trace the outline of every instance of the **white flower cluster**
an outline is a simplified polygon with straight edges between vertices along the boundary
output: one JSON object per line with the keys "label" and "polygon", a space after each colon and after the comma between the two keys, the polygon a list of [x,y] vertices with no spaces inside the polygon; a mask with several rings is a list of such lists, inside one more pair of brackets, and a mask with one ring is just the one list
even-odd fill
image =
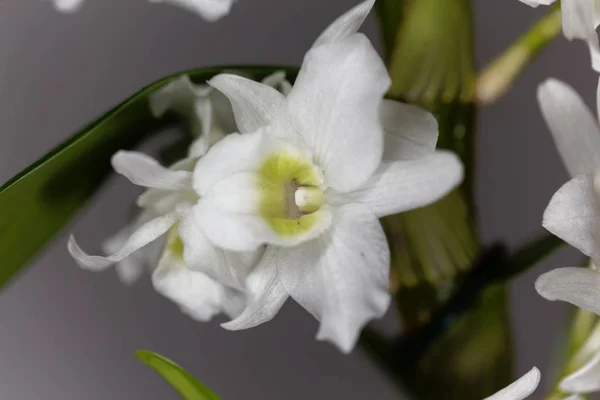
{"label": "white flower cluster", "polygon": [[[542,113],[565,165],[572,179],[561,187],[554,195],[544,213],[543,226],[552,233],[578,249],[591,258],[589,268],[573,267],[556,269],[540,276],[536,282],[536,291],[548,300],[562,300],[600,315],[600,273],[597,267],[600,263],[600,126],[598,116],[593,114],[572,87],[555,79],[548,79],[538,88],[538,99]],[[563,32],[568,39],[582,39],[586,41],[590,50],[593,70],[600,71],[600,49],[596,29],[600,23],[600,0],[561,0],[561,8]],[[574,398],[584,394],[600,391],[600,332],[596,332],[588,339],[585,346],[586,354],[580,368],[560,381],[560,390]],[[553,4],[556,0],[520,0],[534,7]],[[600,85],[598,103],[600,107]]]}
{"label": "white flower cluster", "polygon": [[391,82],[383,62],[367,38],[357,31],[375,3],[368,0],[341,16],[321,34],[306,55],[293,88],[280,72],[260,83],[238,75],[222,74],[197,87],[186,77],[171,82],[152,98],[151,107],[156,116],[170,109],[186,117],[196,138],[186,158],[167,168],[147,156],[136,152],[120,151],[111,159],[115,170],[135,184],[147,189],[136,201],[141,211],[137,219],[105,246],[109,256],[87,256],[71,237],[68,247],[75,260],[86,269],[100,271],[116,263],[119,274],[126,283],[135,280],[146,268],[152,271],[153,286],[196,320],[207,320],[222,312],[232,319],[222,326],[233,331],[253,327],[272,319],[290,296],[321,322],[317,338],[335,343],[344,353],[353,349],[362,327],[370,320],[384,315],[390,302],[389,285],[390,252],[379,218],[433,203],[461,183],[464,169],[455,154],[435,150],[438,134],[436,119],[418,107],[383,99]]}

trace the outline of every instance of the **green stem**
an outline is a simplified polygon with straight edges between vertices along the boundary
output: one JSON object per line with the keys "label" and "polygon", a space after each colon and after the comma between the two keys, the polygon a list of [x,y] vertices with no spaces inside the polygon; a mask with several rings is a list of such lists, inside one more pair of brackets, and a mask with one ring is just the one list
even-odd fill
{"label": "green stem", "polygon": [[524,69],[552,40],[558,36],[561,31],[561,15],[559,7],[554,7],[551,12],[540,20],[527,32],[519,38],[502,54],[493,61],[479,76],[477,80],[476,93],[476,99],[479,104],[490,104],[506,92]]}

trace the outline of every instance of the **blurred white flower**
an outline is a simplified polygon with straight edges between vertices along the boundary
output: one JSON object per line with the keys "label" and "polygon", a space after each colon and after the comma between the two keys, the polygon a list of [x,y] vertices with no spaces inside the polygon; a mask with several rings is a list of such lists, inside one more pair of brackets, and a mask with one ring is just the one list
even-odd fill
{"label": "blurred white flower", "polygon": [[[544,117],[552,134],[558,150],[572,179],[561,187],[553,197],[544,213],[543,226],[554,234],[581,251],[592,259],[590,268],[571,267],[556,269],[542,275],[536,280],[536,289],[540,295],[549,300],[559,300],[568,302],[589,311],[600,314],[600,275],[596,266],[600,260],[600,128],[597,115],[592,114],[576,91],[568,85],[555,79],[549,79],[540,86],[538,92],[538,100]],[[586,393],[600,390],[600,353],[589,359],[582,367],[564,379],[560,384],[561,390],[567,393]]]}
{"label": "blurred white flower", "polygon": [[521,400],[526,398],[532,394],[539,384],[541,376],[539,369],[535,367],[516,381],[493,395],[483,400]]}
{"label": "blurred white flower", "polygon": [[383,315],[389,304],[389,248],[378,218],[423,206],[439,199],[462,181],[462,164],[451,152],[434,152],[438,126],[430,114],[415,107],[382,99],[391,81],[383,63],[367,38],[356,32],[375,2],[371,0],[358,5],[333,23],[318,39],[306,56],[295,84],[287,98],[272,88],[238,76],[222,74],[208,82],[231,100],[240,134],[228,135],[197,162],[192,183],[200,198],[194,210],[197,223],[214,245],[234,251],[251,251],[268,243],[264,257],[247,280],[248,306],[240,317],[224,326],[230,329],[249,328],[271,319],[290,295],[321,322],[318,338],[332,341],[345,353],[353,348],[361,328],[367,321]]}
{"label": "blurred white flower", "polygon": [[83,4],[84,0],[53,0],[54,6],[58,11],[66,13],[69,13],[77,11],[82,4]]}
{"label": "blurred white flower", "polygon": [[[162,3],[171,4],[185,9],[198,14],[207,21],[215,21],[228,14],[235,0],[148,0],[152,3]],[[76,11],[80,8],[84,1],[85,0],[53,0],[54,5],[57,10],[66,13],[71,13]]]}
{"label": "blurred white flower", "polygon": [[[223,311],[232,318],[238,315],[244,309],[244,281],[251,268],[255,266],[262,253],[262,248],[252,252],[238,253],[226,252],[211,245],[196,227],[189,214],[190,207],[199,199],[191,186],[191,172],[198,158],[204,154],[209,144],[221,138],[228,129],[236,129],[232,111],[225,108],[217,118],[216,112],[219,108],[212,105],[220,100],[212,95],[214,90],[206,85],[193,85],[188,77],[181,77],[166,85],[149,100],[154,115],[159,116],[170,109],[185,117],[197,137],[190,148],[188,157],[165,169],[154,160],[144,154],[133,152],[118,152],[112,159],[114,169],[135,184],[149,189],[139,197],[137,204],[141,211],[135,220],[107,242],[103,248],[112,256],[104,257],[86,255],[71,237],[68,250],[83,268],[100,271],[115,263],[122,282],[132,283],[147,269],[153,272],[152,281],[157,290],[180,305],[183,311],[198,320],[206,320]],[[266,78],[266,82],[286,89],[285,74],[279,72]],[[190,257],[201,264],[189,264]],[[211,269],[219,276],[210,276]],[[193,241],[193,249],[186,244]]]}
{"label": "blurred white flower", "polygon": [[198,14],[204,19],[208,21],[213,22],[223,17],[229,13],[235,0],[148,0],[153,3],[162,3],[174,5]]}
{"label": "blurred white flower", "polygon": [[[190,209],[198,198],[191,186],[191,169],[197,159],[187,158],[167,170],[149,157],[140,153],[120,151],[113,158],[113,168],[136,185],[149,188],[137,201],[143,211],[127,236],[121,233],[121,246],[109,257],[86,255],[71,236],[68,245],[68,250],[81,267],[95,271],[102,271],[117,262],[120,278],[130,281],[138,277],[146,265],[153,269],[152,281],[158,291],[178,304],[184,312],[196,319],[204,321],[223,311],[233,318],[243,310],[244,304],[243,289],[245,276],[259,259],[262,249],[258,249],[254,252],[229,254],[212,246],[198,230],[190,217]],[[204,263],[212,262],[210,265],[190,265],[187,261],[189,250],[185,242],[193,239],[195,248],[205,245],[204,254],[214,258],[204,258]],[[218,281],[208,275],[211,266],[219,272]],[[152,245],[139,254],[134,253],[148,245]],[[147,259],[158,254],[160,258],[152,260]],[[204,272],[194,272],[195,268]],[[229,271],[236,274],[225,275]],[[217,267],[216,262],[224,263]]]}
{"label": "blurred white flower", "polygon": [[[561,6],[563,33],[566,38],[570,40],[575,39],[580,39],[587,42],[590,52],[592,65],[593,69],[600,72],[600,49],[598,36],[596,29],[600,24],[600,0],[561,0]],[[557,0],[520,0],[524,3],[534,7],[541,5],[552,5]]]}

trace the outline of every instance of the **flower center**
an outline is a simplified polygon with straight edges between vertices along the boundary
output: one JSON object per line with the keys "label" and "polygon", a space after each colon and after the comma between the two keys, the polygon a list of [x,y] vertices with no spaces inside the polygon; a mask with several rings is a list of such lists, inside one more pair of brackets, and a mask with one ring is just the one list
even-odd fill
{"label": "flower center", "polygon": [[323,178],[319,168],[312,163],[310,156],[293,148],[286,148],[268,156],[258,170],[258,183],[261,193],[259,206],[260,214],[274,231],[282,236],[296,236],[311,230],[319,220],[319,211],[323,204]]}

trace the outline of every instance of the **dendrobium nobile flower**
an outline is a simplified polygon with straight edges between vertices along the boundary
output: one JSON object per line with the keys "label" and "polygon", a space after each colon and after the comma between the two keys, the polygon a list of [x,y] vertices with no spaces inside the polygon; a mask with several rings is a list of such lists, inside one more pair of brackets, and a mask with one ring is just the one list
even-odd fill
{"label": "dendrobium nobile flower", "polygon": [[[330,340],[346,353],[353,348],[363,324],[383,315],[390,303],[389,286],[390,251],[378,218],[431,204],[462,182],[463,166],[453,153],[435,150],[438,135],[435,117],[418,107],[382,99],[391,82],[384,65],[368,39],[357,31],[375,3],[371,0],[359,4],[328,27],[308,52],[293,88],[281,85],[282,93],[270,86],[282,80],[273,77],[262,84],[237,75],[220,74],[208,83],[229,99],[239,133],[230,134],[215,142],[203,134],[188,158],[168,169],[138,152],[120,152],[112,158],[115,169],[137,185],[149,188],[137,204],[161,210],[154,218],[140,226],[117,252],[109,257],[87,256],[71,239],[69,249],[81,266],[101,270],[158,238],[167,235],[166,255],[170,268],[156,269],[153,275],[155,288],[178,303],[188,312],[207,304],[207,300],[192,299],[195,289],[184,272],[197,273],[225,289],[208,299],[234,319],[223,326],[232,330],[252,327],[272,319],[290,295],[322,323],[317,338]],[[194,106],[177,107],[179,96],[170,96],[171,91],[192,99],[205,98],[208,93],[182,80],[164,88],[163,95],[172,97],[175,109],[201,119],[189,125],[202,131],[207,103],[197,99]],[[158,97],[152,106],[156,115],[165,110]]]}
{"label": "dendrobium nobile flower", "polygon": [[290,295],[321,322],[318,338],[332,341],[345,353],[353,348],[361,328],[367,321],[383,315],[391,301],[388,290],[390,255],[386,238],[378,218],[423,206],[439,199],[462,181],[462,165],[453,153],[434,151],[437,138],[437,125],[432,115],[415,107],[382,99],[391,83],[383,63],[366,37],[357,31],[375,2],[371,0],[359,5],[338,19],[320,36],[307,54],[295,83],[287,97],[268,86],[234,75],[219,75],[208,82],[231,100],[240,133],[227,136],[199,160],[194,171],[193,185],[201,200],[192,208],[196,222],[208,239],[217,246],[232,251],[252,251],[266,244],[265,255],[247,279],[247,306],[242,315],[224,326],[229,329],[250,328],[271,319]]}

